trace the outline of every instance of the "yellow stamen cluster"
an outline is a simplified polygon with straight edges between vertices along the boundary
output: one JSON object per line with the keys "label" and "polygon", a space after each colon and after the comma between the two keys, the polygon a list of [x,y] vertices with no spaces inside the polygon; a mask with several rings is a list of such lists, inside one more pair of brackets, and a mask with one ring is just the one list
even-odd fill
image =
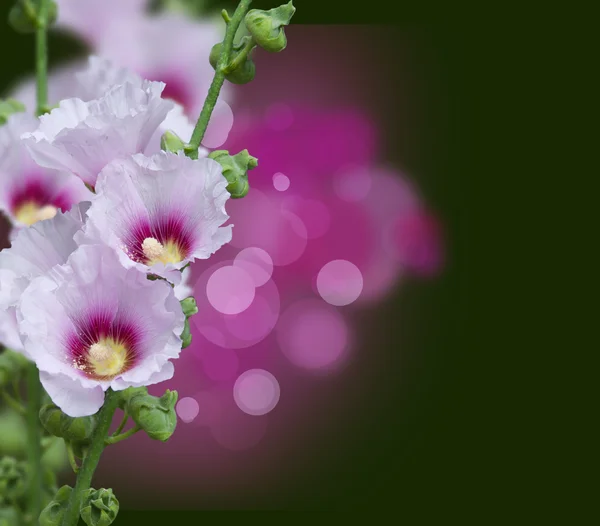
{"label": "yellow stamen cluster", "polygon": [[142,251],[147,259],[148,265],[152,265],[156,263],[176,263],[182,261],[183,257],[178,245],[174,241],[169,241],[163,245],[163,244],[153,237],[145,238],[142,244]]}
{"label": "yellow stamen cluster", "polygon": [[39,221],[53,218],[58,213],[58,209],[52,205],[48,205],[41,207],[35,203],[31,202],[27,202],[20,206],[19,206],[14,215],[18,221],[26,225],[30,226]]}
{"label": "yellow stamen cluster", "polygon": [[127,350],[125,346],[109,338],[93,344],[88,351],[88,360],[89,366],[85,370],[98,376],[105,377],[112,377],[120,373],[126,365],[127,359]]}

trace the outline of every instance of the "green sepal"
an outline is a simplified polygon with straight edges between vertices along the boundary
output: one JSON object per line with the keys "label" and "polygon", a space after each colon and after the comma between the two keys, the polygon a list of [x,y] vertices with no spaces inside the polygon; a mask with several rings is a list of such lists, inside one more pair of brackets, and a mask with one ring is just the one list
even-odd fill
{"label": "green sepal", "polygon": [[12,99],[0,99],[0,126],[6,123],[11,115],[17,113],[21,113],[26,111],[26,106],[19,101]]}
{"label": "green sepal", "polygon": [[51,435],[62,438],[70,442],[86,442],[91,438],[97,423],[97,417],[94,415],[83,417],[71,417],[64,414],[55,404],[52,403],[43,405],[38,415],[43,426]]}
{"label": "green sepal", "polygon": [[176,153],[183,150],[185,146],[185,142],[177,135],[173,131],[167,130],[161,137],[160,145],[162,150],[167,152]]}
{"label": "green sepal", "polygon": [[181,304],[184,315],[188,318],[198,313],[198,309],[197,304],[195,298],[190,296],[191,297],[186,298],[180,302]]}
{"label": "green sepal", "polygon": [[246,15],[244,20],[247,28],[257,44],[268,52],[279,52],[284,50],[287,44],[287,39],[283,28],[289,24],[296,10],[291,1],[289,3],[267,11],[255,9],[249,11]]}
{"label": "green sepal", "polygon": [[141,393],[131,397],[126,406],[127,411],[137,425],[153,440],[167,441],[175,430],[177,422],[175,407],[178,397],[178,392],[167,390],[163,396],[159,398],[148,394]]}
{"label": "green sepal", "polygon": [[222,168],[222,173],[229,183],[227,189],[233,198],[242,198],[249,192],[248,171],[254,169],[258,164],[258,159],[250,155],[248,150],[243,150],[232,157],[227,150],[215,150],[209,154],[209,158],[218,162]]}
{"label": "green sepal", "polygon": [[58,490],[50,502],[42,511],[39,518],[39,526],[60,526],[62,522],[72,490],[71,486],[65,485]]}
{"label": "green sepal", "polygon": [[89,489],[83,493],[81,501],[80,514],[81,518],[87,526],[109,526],[116,519],[119,509],[119,502],[111,489],[106,489],[102,488],[97,490],[93,489]]}
{"label": "green sepal", "polygon": [[189,318],[186,318],[184,326],[184,329],[181,335],[182,345],[182,349],[186,348],[191,344],[192,338],[192,334],[191,334]]}

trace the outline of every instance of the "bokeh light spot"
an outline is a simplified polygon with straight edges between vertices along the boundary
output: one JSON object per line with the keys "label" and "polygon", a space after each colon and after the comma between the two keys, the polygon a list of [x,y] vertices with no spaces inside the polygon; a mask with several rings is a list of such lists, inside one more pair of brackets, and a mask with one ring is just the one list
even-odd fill
{"label": "bokeh light spot", "polygon": [[273,175],[273,185],[275,189],[281,192],[287,190],[290,186],[290,180],[287,176],[282,173],[278,172]]}
{"label": "bokeh light spot", "polygon": [[211,116],[209,123],[202,141],[202,145],[208,148],[214,149],[222,145],[226,142],[229,133],[232,128],[234,120],[233,112],[228,104],[222,100],[218,100]]}
{"label": "bokeh light spot", "polygon": [[224,314],[239,314],[248,308],[254,299],[255,295],[255,289],[252,277],[242,267],[230,265],[220,268],[213,273],[208,280],[206,287],[206,291],[207,297],[213,307],[218,311]]}
{"label": "bokeh light spot", "polygon": [[240,251],[234,261],[234,266],[238,266],[242,268],[250,275],[254,282],[255,287],[259,287],[265,284],[271,277],[273,270],[273,262],[271,257],[266,251],[256,247],[250,247]]}
{"label": "bokeh light spot", "polygon": [[334,185],[334,190],[337,196],[341,199],[348,202],[355,202],[363,200],[368,194],[372,185],[372,178],[367,168],[360,167],[356,167],[351,169],[341,171],[336,174],[333,181]]}
{"label": "bokeh light spot", "polygon": [[259,416],[267,414],[274,409],[278,402],[280,397],[280,387],[276,378],[270,372],[260,369],[253,369],[243,373],[236,381],[233,390],[234,399],[238,407],[247,414],[254,416]]}
{"label": "bokeh light spot", "polygon": [[363,277],[361,271],[351,262],[344,260],[335,260],[328,263],[322,267],[318,274],[316,283],[318,292],[323,299],[328,303],[335,306],[344,306],[353,302],[360,296],[363,286]]}
{"label": "bokeh light spot", "polygon": [[292,364],[303,368],[315,370],[330,369],[335,367],[342,362],[349,347],[349,330],[346,322],[342,315],[333,307],[318,300],[303,300],[292,305],[282,314],[276,330],[278,342],[282,351]]}
{"label": "bokeh light spot", "polygon": [[176,407],[176,411],[179,417],[183,422],[188,423],[192,422],[196,418],[199,413],[199,405],[197,401],[193,398],[189,397],[184,397],[177,403]]}

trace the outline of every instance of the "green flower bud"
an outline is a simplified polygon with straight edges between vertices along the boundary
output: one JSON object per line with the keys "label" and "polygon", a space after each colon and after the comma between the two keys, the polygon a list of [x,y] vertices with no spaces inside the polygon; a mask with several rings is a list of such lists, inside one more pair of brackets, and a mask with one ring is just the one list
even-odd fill
{"label": "green flower bud", "polygon": [[52,402],[41,407],[39,414],[40,421],[45,429],[52,435],[58,437],[63,437],[63,429],[62,425],[64,413]]}
{"label": "green flower bud", "polygon": [[135,423],[143,429],[151,439],[163,441],[167,441],[175,430],[177,421],[175,407],[178,397],[178,392],[167,390],[163,396],[159,398],[147,394],[133,397],[127,406],[128,411]]}
{"label": "green flower bud", "polygon": [[190,327],[189,319],[186,318],[184,326],[184,329],[181,335],[182,343],[182,349],[186,348],[191,344],[192,338]]}
{"label": "green flower bud", "polygon": [[285,49],[287,42],[286,36],[283,27],[289,24],[296,10],[291,1],[289,3],[267,11],[255,9],[249,11],[245,17],[245,25],[253,37],[257,44],[267,51],[272,52],[279,52]]}
{"label": "green flower bud", "polygon": [[[254,63],[249,55],[249,51],[243,51],[245,46],[248,45],[250,37],[244,37],[238,44],[234,44],[230,58],[230,64],[238,59],[241,53],[245,53],[245,58],[234,68],[225,72],[225,78],[230,82],[234,84],[245,84],[253,80],[255,76],[256,68]],[[211,50],[209,57],[209,62],[215,70],[223,47],[223,43],[217,43]]]}
{"label": "green flower bud", "polygon": [[197,314],[198,310],[196,301],[194,297],[188,297],[180,302],[182,307],[183,312],[187,319],[193,315]]}
{"label": "green flower bud", "polygon": [[233,198],[241,198],[248,194],[249,188],[248,176],[247,172],[255,168],[258,164],[258,160],[254,157],[248,154],[248,150],[244,150],[233,156],[231,156],[227,150],[215,150],[209,154],[209,158],[221,163],[223,175],[229,183],[227,189]]}
{"label": "green flower bud", "polygon": [[66,440],[73,442],[87,442],[91,437],[96,426],[97,420],[96,415],[74,418],[63,414],[61,426],[62,437]]}
{"label": "green flower bud", "polygon": [[59,526],[62,522],[64,514],[66,510],[72,489],[70,486],[65,485],[57,491],[54,497],[46,507],[42,511],[39,518],[39,526]]}
{"label": "green flower bud", "polygon": [[[37,29],[39,25],[37,20],[38,12],[35,5],[31,8],[24,1],[20,1],[10,10],[8,19],[9,23],[14,30],[20,33],[34,33]],[[48,0],[47,15],[47,26],[51,25],[56,21],[58,9],[56,3],[52,0]]]}
{"label": "green flower bud", "polygon": [[14,99],[7,99],[5,100],[0,100],[0,126],[6,123],[9,117],[13,114],[22,112],[26,111],[25,106],[20,102]]}
{"label": "green flower bud", "polygon": [[16,460],[14,457],[2,457],[0,460],[0,495],[11,500],[17,499],[26,493],[28,485],[28,467],[26,462]]}
{"label": "green flower bud", "polygon": [[119,408],[123,409],[129,409],[129,405],[133,399],[138,396],[144,396],[148,395],[147,391],[147,387],[143,386],[144,387],[130,387],[120,392]]}
{"label": "green flower bud", "polygon": [[[20,526],[20,522],[18,510],[13,507],[11,508],[6,508],[0,507],[0,526]],[[0,496],[0,502],[2,500]]]}
{"label": "green flower bud", "polygon": [[119,503],[112,490],[113,489],[98,489],[100,490],[88,489],[82,496],[80,511],[81,517],[87,526],[108,526],[116,519],[119,509]]}
{"label": "green flower bud", "polygon": [[161,140],[161,149],[164,151],[175,153],[184,149],[185,145],[184,141],[178,136],[173,132],[168,130],[162,135]]}

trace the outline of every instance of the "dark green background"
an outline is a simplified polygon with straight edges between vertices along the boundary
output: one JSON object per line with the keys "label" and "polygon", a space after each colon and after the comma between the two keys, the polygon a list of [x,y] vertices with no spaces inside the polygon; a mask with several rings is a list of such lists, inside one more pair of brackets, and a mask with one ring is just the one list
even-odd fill
{"label": "dark green background", "polygon": [[[279,508],[290,510],[389,510],[401,516],[413,512],[423,521],[432,515],[442,520],[479,516],[482,525],[503,508],[502,495],[510,490],[498,485],[504,481],[498,472],[499,445],[489,446],[487,430],[491,410],[481,388],[488,380],[493,359],[484,348],[473,348],[471,335],[478,329],[470,323],[468,299],[473,268],[469,263],[468,230],[471,226],[469,197],[474,181],[472,140],[475,111],[472,86],[479,72],[472,60],[472,20],[468,4],[401,4],[397,2],[357,2],[298,0],[294,24],[384,23],[396,25],[399,32],[416,31],[427,36],[426,94],[429,107],[417,142],[423,146],[417,155],[412,155],[409,166],[392,147],[385,154],[390,162],[403,161],[408,171],[419,175],[418,183],[431,206],[440,215],[446,230],[447,264],[443,277],[431,282],[412,281],[403,290],[403,294],[389,302],[382,311],[381,325],[393,328],[393,333],[375,335],[372,344],[389,346],[391,359],[379,382],[381,406],[372,407],[367,420],[358,421],[353,434],[331,456],[324,452],[321,471],[297,482],[294,493],[276,496]],[[1,71],[0,90],[6,87],[15,76],[32,70],[33,38],[13,34],[6,26],[0,26]],[[175,516],[162,512],[133,512],[122,510],[118,524],[198,524],[202,519],[200,512],[180,512]],[[51,62],[83,51],[80,45],[69,39],[53,35],[51,39]],[[388,56],[373,57],[382,62],[381,74],[394,80],[392,40]],[[393,354],[401,335],[406,336],[416,352]],[[254,7],[273,7],[272,1],[256,1]],[[10,2],[2,0],[0,15],[4,18]],[[231,2],[210,2],[221,7],[235,5]],[[394,133],[392,118],[389,133]]]}

